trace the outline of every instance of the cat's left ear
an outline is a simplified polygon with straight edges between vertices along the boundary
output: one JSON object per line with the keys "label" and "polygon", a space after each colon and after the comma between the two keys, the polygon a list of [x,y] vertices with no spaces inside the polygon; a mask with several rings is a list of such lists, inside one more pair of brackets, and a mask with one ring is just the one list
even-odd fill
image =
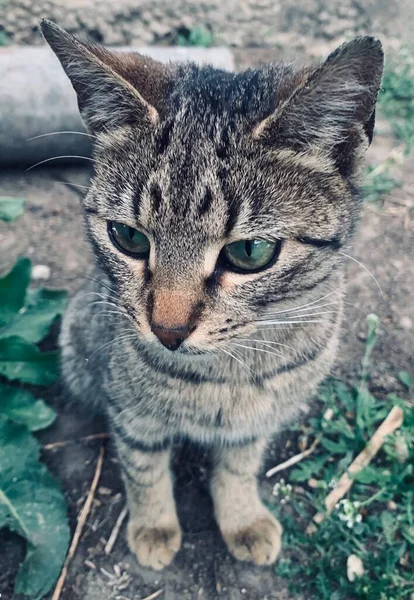
{"label": "cat's left ear", "polygon": [[105,131],[127,124],[134,124],[146,127],[156,123],[162,110],[165,96],[165,91],[170,79],[170,69],[163,64],[146,57],[133,53],[111,52],[103,47],[80,40],[49,20],[42,19],[40,26],[44,37],[60,61],[77,94],[80,113],[88,129],[94,132]]}
{"label": "cat's left ear", "polygon": [[335,160],[342,171],[352,170],[353,158],[361,146],[367,146],[372,140],[375,121],[375,105],[381,82],[384,58],[381,43],[373,37],[363,36],[342,45],[328,57],[326,61],[315,69],[307,69],[296,75],[292,82],[292,86],[284,93],[274,113],[256,126],[253,135],[274,147],[285,146],[301,151],[313,148],[328,154]]}

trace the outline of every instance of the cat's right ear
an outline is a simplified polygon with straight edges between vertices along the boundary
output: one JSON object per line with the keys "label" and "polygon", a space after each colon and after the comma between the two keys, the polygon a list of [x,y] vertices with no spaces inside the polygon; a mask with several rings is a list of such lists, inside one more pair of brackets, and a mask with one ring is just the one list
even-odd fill
{"label": "cat's right ear", "polygon": [[146,57],[133,53],[112,52],[100,46],[80,40],[49,20],[42,19],[40,25],[44,37],[60,61],[77,94],[79,110],[87,128],[92,132],[107,131],[120,126],[134,124],[146,129],[156,123],[163,108],[166,88],[170,80],[170,70],[163,64]]}

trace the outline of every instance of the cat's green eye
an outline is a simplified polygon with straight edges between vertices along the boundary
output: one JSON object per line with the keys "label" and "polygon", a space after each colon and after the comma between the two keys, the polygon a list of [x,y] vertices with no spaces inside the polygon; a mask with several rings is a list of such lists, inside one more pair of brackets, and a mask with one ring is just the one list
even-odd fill
{"label": "cat's green eye", "polygon": [[251,240],[242,240],[226,245],[223,250],[225,259],[229,266],[236,270],[249,272],[261,270],[272,262],[280,250],[280,242],[273,242],[257,239]]}
{"label": "cat's green eye", "polygon": [[114,222],[108,222],[108,231],[111,240],[116,247],[123,252],[136,258],[144,259],[148,258],[150,250],[150,242],[146,235],[136,229],[120,223]]}

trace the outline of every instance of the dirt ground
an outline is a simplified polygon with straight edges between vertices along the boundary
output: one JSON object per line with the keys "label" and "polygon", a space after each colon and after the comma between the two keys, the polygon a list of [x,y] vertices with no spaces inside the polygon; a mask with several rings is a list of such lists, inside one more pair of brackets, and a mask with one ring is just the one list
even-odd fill
{"label": "dirt ground", "polygon": [[[110,445],[106,443],[104,468],[95,502],[79,547],[71,566],[61,600],[138,600],[162,589],[161,600],[291,600],[283,582],[275,576],[272,568],[257,568],[235,561],[228,555],[212,517],[212,510],[207,491],[208,459],[201,448],[179,447],[174,461],[178,507],[184,531],[183,546],[174,563],[161,574],[140,567],[127,548],[123,529],[110,556],[105,556],[104,547],[125,501],[115,458]],[[381,331],[373,359],[373,386],[383,392],[400,390],[395,374],[402,368],[414,373],[413,341],[414,337],[414,160],[409,157],[399,171],[405,185],[392,193],[381,206],[366,205],[352,255],[364,268],[349,258],[348,264],[347,313],[335,372],[350,380],[355,376],[363,350],[366,313],[374,312],[381,317]],[[58,182],[87,183],[89,172],[79,167],[62,168],[36,169],[27,173],[12,171],[0,173],[0,191],[5,195],[26,197],[27,207],[24,216],[12,224],[0,225],[1,247],[0,269],[8,269],[18,255],[25,254],[36,264],[48,265],[51,270],[48,286],[76,289],[91,266],[92,257],[84,241],[78,189]],[[43,444],[66,440],[74,441],[61,448],[44,451],[44,459],[61,481],[69,503],[72,528],[93,478],[101,441],[77,442],[80,437],[105,431],[104,423],[91,420],[66,405],[57,386],[47,393],[49,401],[60,410],[57,422],[39,437]],[[12,534],[0,533],[0,598],[4,600],[12,599],[12,584],[24,547]],[[283,460],[287,452],[297,452],[293,438],[283,434],[268,451],[267,464],[273,465]],[[380,124],[375,141],[369,152],[369,161],[381,162],[393,147],[393,143]],[[239,51],[235,56],[239,67],[268,60],[270,50]],[[261,476],[261,491],[264,499],[271,499],[271,483]],[[382,289],[381,293],[367,269],[373,274]]]}

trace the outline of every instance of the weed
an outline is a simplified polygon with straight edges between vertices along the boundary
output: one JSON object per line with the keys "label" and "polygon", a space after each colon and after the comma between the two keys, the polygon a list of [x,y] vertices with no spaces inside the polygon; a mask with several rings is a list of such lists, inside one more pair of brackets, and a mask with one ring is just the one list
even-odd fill
{"label": "weed", "polygon": [[209,47],[213,44],[213,36],[212,32],[208,29],[202,26],[197,26],[190,30],[184,30],[179,33],[178,36],[177,42],[179,46],[188,46]]}
{"label": "weed", "polygon": [[[390,123],[392,132],[396,140],[402,143],[403,147],[401,154],[409,155],[414,144],[414,59],[408,50],[403,48],[389,66],[385,70],[382,83],[382,88],[378,97],[378,113],[386,118]],[[390,172],[395,163],[392,156],[381,165],[374,167],[368,167],[363,188],[364,198],[371,202],[377,202],[383,198],[402,183],[393,177]]]}
{"label": "weed", "polygon": [[401,187],[402,182],[393,177],[389,172],[389,167],[383,165],[376,166],[368,166],[367,171],[362,189],[364,199],[369,202],[377,202],[396,188]]}
{"label": "weed", "polygon": [[[334,412],[330,421],[321,416],[311,417],[301,431],[307,438],[316,437],[320,442],[313,454],[293,469],[277,489],[286,489],[289,484],[289,502],[272,504],[272,509],[284,525],[284,553],[276,568],[277,574],[287,578],[292,593],[304,592],[307,598],[318,600],[401,600],[410,598],[414,591],[413,567],[414,563],[414,412],[411,404],[393,393],[384,398],[373,396],[368,387],[370,358],[376,339],[377,318],[370,315],[367,341],[359,385],[351,386],[331,377],[323,386],[318,397],[320,416],[329,408]],[[320,524],[312,536],[305,531],[316,512],[325,512],[324,501],[329,489],[333,488],[359,452],[363,450],[372,435],[395,404],[404,410],[404,423],[397,432],[389,436],[378,456],[366,467],[354,476],[354,483],[347,497],[338,502],[333,513]],[[398,376],[408,395],[414,395],[413,380],[407,372],[401,372]]]}
{"label": "weed", "polygon": [[414,58],[406,48],[402,48],[397,57],[393,62],[385,71],[382,83],[382,91],[379,96],[378,102],[379,110],[384,116],[390,120],[392,131],[397,140],[402,141],[405,146],[405,150],[407,154],[410,152],[414,143]]}
{"label": "weed", "polygon": [[[18,573],[15,583],[15,593],[39,600],[49,591],[58,576],[66,554],[69,538],[66,504],[58,483],[40,461],[40,447],[32,432],[46,428],[53,422],[56,416],[53,410],[22,385],[42,386],[50,384],[57,377],[58,363],[56,351],[42,352],[37,345],[47,336],[54,321],[64,310],[66,303],[66,292],[41,289],[29,289],[31,274],[31,265],[28,259],[21,257],[9,273],[0,279],[0,529],[6,527],[23,537],[27,542],[27,553]],[[23,211],[23,201],[18,199],[0,198],[0,217],[7,221],[17,218]]]}
{"label": "weed", "polygon": [[0,48],[1,46],[5,46],[9,43],[9,39],[5,31],[0,30]]}

